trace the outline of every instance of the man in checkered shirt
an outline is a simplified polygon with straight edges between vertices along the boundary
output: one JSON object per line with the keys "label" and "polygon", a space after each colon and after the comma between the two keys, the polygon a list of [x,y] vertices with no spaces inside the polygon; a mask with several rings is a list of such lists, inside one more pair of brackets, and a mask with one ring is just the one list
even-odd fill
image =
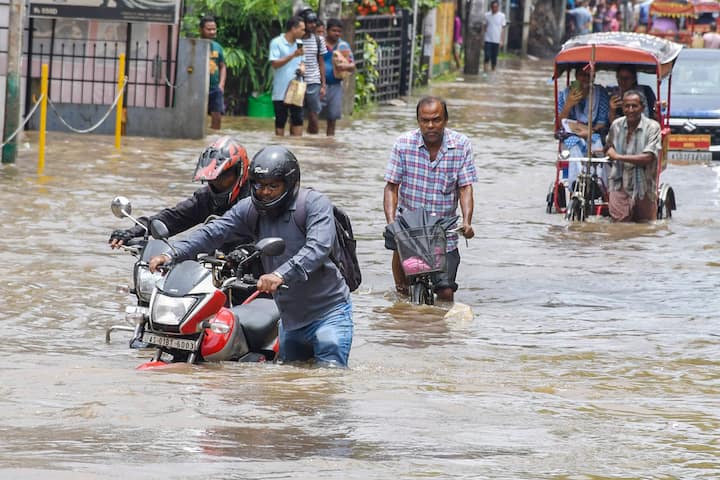
{"label": "man in checkered shirt", "polygon": [[[396,140],[384,177],[387,183],[384,189],[384,211],[388,224],[393,222],[399,207],[409,210],[424,209],[430,213],[445,217],[455,216],[459,199],[462,216],[462,233],[465,238],[471,238],[475,235],[471,223],[474,205],[472,184],[478,182],[470,140],[466,136],[447,128],[448,114],[446,102],[441,98],[430,96],[420,99],[417,105],[416,112],[419,129],[403,134]],[[455,281],[460,259],[457,233],[448,233],[447,244],[447,272],[436,274],[436,292],[440,300],[452,301],[458,286]],[[398,292],[407,294],[408,286],[398,254],[394,252],[392,264],[393,275]]]}

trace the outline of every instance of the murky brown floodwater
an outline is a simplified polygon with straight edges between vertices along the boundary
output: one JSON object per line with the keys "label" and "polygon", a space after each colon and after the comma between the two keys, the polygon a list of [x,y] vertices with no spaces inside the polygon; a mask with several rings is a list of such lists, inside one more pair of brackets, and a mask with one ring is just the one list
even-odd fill
{"label": "murky brown floodwater", "polygon": [[[472,307],[473,317],[444,318],[445,309],[409,306],[392,295],[388,250],[383,250],[382,173],[393,141],[400,132],[414,127],[414,100],[406,107],[384,107],[341,124],[336,140],[320,137],[286,141],[301,159],[304,183],[323,191],[351,213],[359,237],[365,283],[354,297],[356,332],[349,371],[307,369],[274,365],[204,365],[171,372],[136,372],[134,367],[148,358],[148,353],[129,350],[121,333],[107,346],[103,330],[120,319],[128,299],[114,293],[115,284],[128,281],[133,258],[107,248],[109,231],[127,224],[110,215],[109,202],[118,193],[132,199],[136,214],[151,213],[194,191],[189,180],[197,154],[207,142],[127,138],[117,154],[111,138],[50,133],[45,177],[36,176],[37,140],[31,132],[17,164],[0,169],[0,211],[3,221],[0,249],[3,341],[0,345],[3,369],[0,391],[0,477],[11,479],[258,479],[281,478],[376,479],[447,478],[536,479],[695,479],[720,477],[720,340],[718,326],[720,176],[715,165],[671,165],[663,178],[676,188],[680,207],[671,221],[648,225],[614,225],[599,221],[569,228],[561,216],[544,214],[544,196],[554,171],[549,63],[506,64],[493,81],[468,80],[434,86],[432,92],[449,98],[451,125],[471,136],[480,173],[474,220],[477,236],[462,253],[460,302]],[[225,119],[225,133],[239,134],[251,153],[273,141],[271,120]]]}

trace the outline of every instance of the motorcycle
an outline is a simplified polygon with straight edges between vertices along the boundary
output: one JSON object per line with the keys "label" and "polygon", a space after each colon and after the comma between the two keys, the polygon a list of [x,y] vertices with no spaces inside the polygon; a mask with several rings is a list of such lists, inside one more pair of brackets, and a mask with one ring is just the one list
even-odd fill
{"label": "motorcycle", "polygon": [[[284,253],[286,243],[280,238],[266,238],[254,244],[240,245],[228,254],[218,253],[161,267],[162,276],[155,282],[147,307],[138,306],[126,315],[127,319],[136,323],[136,333],[144,344],[155,349],[152,359],[137,368],[142,370],[163,367],[171,363],[183,362],[193,364],[205,361],[223,361],[260,362],[275,360],[278,350],[278,325],[280,316],[275,302],[269,298],[262,298],[256,288],[257,280],[250,267],[262,255],[274,256]],[[149,225],[153,239],[162,243],[171,251],[172,247],[167,243],[168,231],[162,222],[155,220]],[[147,268],[147,260],[141,267]],[[236,299],[243,299],[239,305]]]}
{"label": "motorcycle", "polygon": [[143,323],[137,322],[137,318],[147,314],[152,293],[155,285],[162,277],[160,272],[153,273],[148,270],[149,260],[154,256],[169,252],[170,248],[166,242],[149,237],[149,230],[144,224],[132,216],[132,205],[126,197],[118,196],[111,201],[111,211],[117,218],[128,218],[145,230],[144,236],[139,238],[133,238],[120,247],[124,251],[129,253],[136,258],[133,268],[133,281],[132,286],[125,284],[118,285],[115,290],[121,294],[133,294],[136,298],[136,304],[126,307],[125,312],[126,325],[113,325],[106,329],[105,339],[108,344],[113,331],[131,331],[133,335],[129,342],[130,348],[139,348],[144,346],[141,342]]}

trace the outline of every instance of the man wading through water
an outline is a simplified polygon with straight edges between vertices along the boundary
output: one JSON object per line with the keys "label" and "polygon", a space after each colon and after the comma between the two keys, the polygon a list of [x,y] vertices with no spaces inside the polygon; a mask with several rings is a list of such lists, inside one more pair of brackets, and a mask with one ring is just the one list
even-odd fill
{"label": "man wading through water", "polygon": [[[462,231],[465,238],[472,238],[475,233],[471,224],[474,204],[472,184],[478,182],[470,140],[464,135],[446,128],[448,118],[447,103],[439,97],[423,97],[417,104],[416,112],[419,128],[400,136],[395,143],[384,177],[387,183],[384,190],[384,211],[388,225],[394,221],[399,207],[409,210],[423,209],[430,213],[445,217],[455,216],[459,200],[463,218]],[[440,300],[453,301],[458,286],[455,280],[460,261],[457,232],[449,232],[447,238],[447,271],[436,274],[436,292]],[[403,271],[397,251],[394,251],[392,269],[397,291],[406,294],[408,290],[408,283]]]}

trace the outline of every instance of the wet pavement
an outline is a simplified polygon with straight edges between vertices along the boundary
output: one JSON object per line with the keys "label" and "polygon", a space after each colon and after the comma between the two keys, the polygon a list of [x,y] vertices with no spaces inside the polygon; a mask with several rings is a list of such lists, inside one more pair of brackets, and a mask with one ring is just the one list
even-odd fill
{"label": "wet pavement", "polygon": [[[4,369],[0,386],[0,477],[31,479],[241,479],[298,478],[359,479],[461,478],[524,479],[711,479],[720,472],[720,340],[717,327],[718,295],[720,183],[716,164],[670,165],[662,178],[675,188],[679,207],[671,220],[644,225],[615,225],[601,219],[576,226],[545,212],[545,194],[555,171],[549,63],[510,61],[490,79],[472,78],[433,85],[431,93],[448,98],[451,126],[471,137],[481,181],[475,186],[475,239],[461,246],[459,306],[416,307],[394,296],[389,268],[390,252],[383,248],[382,173],[396,135],[415,127],[415,97],[405,106],[380,107],[340,122],[336,139],[317,136],[284,140],[301,161],[303,184],[323,191],[352,216],[365,282],[353,296],[356,329],[349,371],[235,363],[186,367],[164,372],[138,372],[134,368],[149,358],[149,352],[129,350],[123,333],[104,344],[105,327],[119,322],[130,299],[115,292],[115,284],[129,282],[133,257],[107,248],[109,231],[129,224],[111,216],[109,204],[118,193],[131,199],[136,214],[152,213],[190,194],[197,187],[189,181],[197,155],[210,140],[123,139],[123,149],[115,151],[112,137],[49,133],[45,175],[36,174],[37,133],[25,134],[17,165],[0,168],[0,211],[4,226],[0,247],[3,341],[0,346]],[[272,119],[225,118],[222,133],[238,135],[251,153],[274,141]]]}

